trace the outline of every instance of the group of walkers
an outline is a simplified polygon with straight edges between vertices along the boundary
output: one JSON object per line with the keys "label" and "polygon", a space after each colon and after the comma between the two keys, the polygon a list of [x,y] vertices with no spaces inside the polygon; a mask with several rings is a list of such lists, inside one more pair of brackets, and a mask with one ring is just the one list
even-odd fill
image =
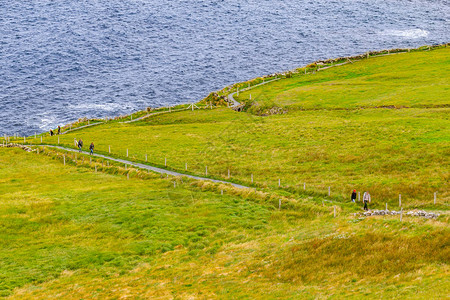
{"label": "group of walkers", "polygon": [[[82,152],[83,143],[82,139],[81,139],[77,141],[77,140],[75,137],[74,140],[75,147],[78,147],[80,153],[81,152]],[[90,153],[90,155],[93,155],[94,147],[94,143],[92,142],[89,147]]]}
{"label": "group of walkers", "polygon": [[[61,133],[61,128],[59,125],[57,129],[57,134],[60,135]],[[51,136],[55,135],[54,131],[51,129],[50,128],[49,134],[50,132],[50,136]]]}
{"label": "group of walkers", "polygon": [[[76,140],[78,139],[74,138],[74,144],[79,150],[79,152],[82,152],[83,143],[82,139]],[[90,153],[90,155],[93,155],[94,149],[94,143],[92,142],[89,147]],[[60,135],[61,133],[61,128],[59,125],[57,129],[57,134]],[[50,137],[51,136],[55,135],[54,131],[51,128],[49,132],[50,133]]]}
{"label": "group of walkers", "polygon": [[[368,209],[368,203],[372,202],[371,201],[371,197],[369,193],[370,192],[365,191],[363,195],[363,199],[362,200],[364,204],[364,205],[363,209],[367,211]],[[352,194],[351,195],[351,200],[352,202],[356,202],[356,196],[357,198],[356,190],[353,190]]]}

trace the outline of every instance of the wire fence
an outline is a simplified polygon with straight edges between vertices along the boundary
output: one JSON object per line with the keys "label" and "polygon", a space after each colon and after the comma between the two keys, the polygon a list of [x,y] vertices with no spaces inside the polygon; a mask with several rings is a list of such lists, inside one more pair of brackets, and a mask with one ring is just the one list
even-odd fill
{"label": "wire fence", "polygon": [[[134,158],[133,161],[127,159],[130,153],[127,148],[127,155],[112,153],[108,153],[112,156],[101,155],[102,159],[120,161],[126,170],[131,166],[138,168],[146,168],[159,173],[161,172],[168,171],[165,175],[169,176],[186,176],[201,180],[211,180],[223,183],[229,183],[237,187],[257,190],[279,190],[289,192],[289,193],[322,198],[326,202],[350,202],[350,193],[344,193],[336,187],[320,185],[305,182],[293,184],[286,184],[282,178],[275,178],[269,182],[259,182],[252,172],[247,176],[247,180],[241,176],[235,177],[229,168],[219,173],[211,173],[211,170],[205,165],[201,174],[198,167],[194,169],[189,169],[187,161],[184,168],[174,167],[170,165],[170,161],[164,156],[164,163],[153,163],[148,161],[148,155],[140,162]],[[1,147],[18,147],[29,152],[33,151],[32,146],[36,146],[37,153],[44,151],[45,147],[56,147],[53,145],[38,145],[15,143],[9,143],[3,141]],[[92,164],[92,157],[85,153],[77,153],[75,149],[68,149],[60,146],[60,150],[66,150],[71,151],[70,157],[76,164],[78,159],[82,164],[89,159],[89,164]],[[438,198],[439,193],[437,191],[430,195],[428,203],[435,205],[443,205],[448,206],[447,200]],[[406,204],[411,203],[411,199],[405,198],[399,192],[398,197],[398,209],[402,208]],[[356,203],[363,203],[361,192],[357,191]],[[387,204],[386,199],[379,199],[376,205],[385,204],[387,209]],[[66,163],[66,158],[64,155],[64,166]],[[392,206],[392,201],[388,201]],[[97,172],[97,166],[94,171]]]}

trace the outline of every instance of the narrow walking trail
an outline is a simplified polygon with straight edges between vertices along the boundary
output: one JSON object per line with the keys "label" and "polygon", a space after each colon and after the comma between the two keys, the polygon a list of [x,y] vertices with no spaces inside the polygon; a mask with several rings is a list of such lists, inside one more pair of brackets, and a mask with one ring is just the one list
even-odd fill
{"label": "narrow walking trail", "polygon": [[[153,171],[157,173],[163,174],[167,174],[173,176],[183,176],[198,180],[205,180],[214,182],[219,183],[229,184],[237,188],[247,189],[249,187],[230,182],[226,181],[213,179],[204,177],[197,176],[181,173],[160,168],[127,160],[115,158],[108,156],[94,153],[93,156],[98,157],[117,162],[144,169]],[[60,146],[50,145],[37,145],[42,146],[53,148],[79,153],[79,150],[64,147]],[[89,155],[89,152],[83,150],[81,153]]]}
{"label": "narrow walking trail", "polygon": [[97,123],[93,123],[86,125],[82,126],[67,130],[62,132],[61,134],[64,134],[72,132],[78,130],[89,127],[93,126],[102,125],[100,124],[105,124],[105,122],[95,122]]}
{"label": "narrow walking trail", "polygon": [[[243,92],[249,90],[250,90],[259,86],[267,84],[281,79],[282,78],[276,78],[271,80],[265,81],[261,83],[239,90],[239,92]],[[227,95],[227,97],[231,103],[231,108],[234,108],[240,105],[241,105],[241,103],[234,99],[234,95],[238,93],[238,91],[237,91]]]}

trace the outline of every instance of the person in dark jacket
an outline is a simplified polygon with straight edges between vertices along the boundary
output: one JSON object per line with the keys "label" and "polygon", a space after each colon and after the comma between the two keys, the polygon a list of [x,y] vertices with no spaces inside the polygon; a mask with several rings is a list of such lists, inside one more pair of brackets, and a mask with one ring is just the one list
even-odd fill
{"label": "person in dark jacket", "polygon": [[53,136],[54,134],[53,130],[51,128],[50,130],[50,136]]}
{"label": "person in dark jacket", "polygon": [[58,130],[57,134],[60,135],[61,133],[61,128],[62,127],[58,126]]}
{"label": "person in dark jacket", "polygon": [[89,150],[90,148],[90,155],[92,155],[94,150],[94,145],[93,141],[90,145]]}
{"label": "person in dark jacket", "polygon": [[351,195],[351,200],[352,202],[356,202],[356,190],[353,190],[353,191]]}
{"label": "person in dark jacket", "polygon": [[79,153],[80,152],[82,152],[83,142],[81,138],[78,142]]}

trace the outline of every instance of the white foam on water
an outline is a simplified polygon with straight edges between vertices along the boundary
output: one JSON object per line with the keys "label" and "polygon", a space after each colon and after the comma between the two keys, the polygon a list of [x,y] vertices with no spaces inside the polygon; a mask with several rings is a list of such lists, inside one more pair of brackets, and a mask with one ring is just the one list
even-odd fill
{"label": "white foam on water", "polygon": [[425,30],[421,29],[407,29],[405,30],[385,30],[381,32],[381,35],[393,36],[402,37],[408,39],[414,39],[426,37],[429,35],[429,32]]}
{"label": "white foam on water", "polygon": [[39,128],[42,129],[46,129],[50,127],[53,123],[54,125],[57,120],[56,116],[41,116],[40,119]]}
{"label": "white foam on water", "polygon": [[77,104],[75,105],[69,104],[67,108],[77,111],[93,110],[100,111],[98,110],[105,111],[114,111],[126,108],[130,108],[125,104],[113,103],[102,104],[88,103],[80,103],[82,104]]}

